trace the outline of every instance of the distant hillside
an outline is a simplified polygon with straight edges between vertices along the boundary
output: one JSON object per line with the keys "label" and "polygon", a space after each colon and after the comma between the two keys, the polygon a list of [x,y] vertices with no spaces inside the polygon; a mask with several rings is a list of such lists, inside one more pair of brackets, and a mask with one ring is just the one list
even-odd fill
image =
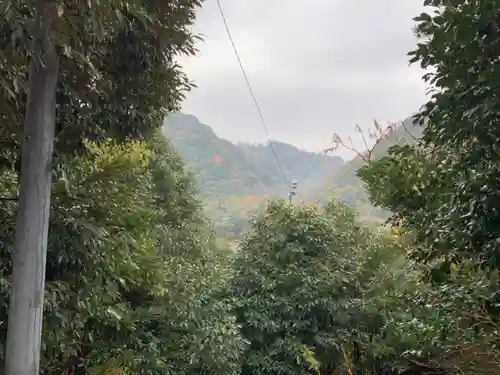
{"label": "distant hillside", "polygon": [[[273,141],[273,147],[286,174],[291,179],[296,179],[302,184],[310,185],[323,182],[325,177],[344,165],[344,161],[339,157],[326,155],[304,151],[286,143]],[[242,143],[238,144],[250,160],[258,166],[269,165],[273,168],[273,173],[281,175],[271,148],[269,145],[252,145]]]}
{"label": "distant hillside", "polygon": [[[165,121],[163,129],[165,136],[170,139],[174,146],[185,161],[196,173],[198,177],[198,184],[204,196],[244,196],[249,194],[254,195],[286,195],[290,188],[284,182],[271,149],[269,145],[234,144],[217,136],[209,126],[202,124],[195,116],[182,114],[172,114]],[[345,163],[340,157],[322,155],[300,150],[294,146],[279,142],[273,142],[274,148],[279,158],[281,165],[289,179],[296,179],[302,184],[314,184],[322,182],[324,178],[332,173]]]}
{"label": "distant hillside", "polygon": [[[171,115],[165,120],[163,128],[164,133],[197,176],[197,182],[208,213],[212,217],[216,229],[220,235],[230,239],[238,239],[248,227],[249,215],[260,210],[268,199],[287,195],[290,188],[284,182],[269,145],[234,144],[218,137],[210,127],[202,124],[195,116],[177,113]],[[322,204],[336,197],[357,208],[361,215],[369,219],[383,220],[387,213],[371,205],[365,192],[362,181],[356,176],[357,169],[363,165],[363,159],[357,157],[346,163],[340,157],[311,153],[282,142],[272,142],[284,171],[289,178],[299,180],[299,193],[296,199]],[[373,152],[372,158],[378,158],[384,156],[390,146],[407,142],[412,143],[421,136],[421,128],[413,126],[411,117],[379,143]]]}
{"label": "distant hillside", "polygon": [[[223,236],[230,239],[237,239],[248,227],[249,215],[260,210],[268,199],[287,196],[290,188],[284,181],[271,149],[269,145],[234,144],[217,136],[209,126],[202,124],[195,116],[177,113],[169,116],[164,122],[163,133],[169,139],[190,168],[195,172],[201,195],[205,202],[207,213],[212,217],[216,230]],[[280,142],[272,142],[284,170],[289,179],[295,179],[300,182],[300,190],[305,190],[322,182],[345,163],[340,157],[323,155],[300,150],[294,146]]]}

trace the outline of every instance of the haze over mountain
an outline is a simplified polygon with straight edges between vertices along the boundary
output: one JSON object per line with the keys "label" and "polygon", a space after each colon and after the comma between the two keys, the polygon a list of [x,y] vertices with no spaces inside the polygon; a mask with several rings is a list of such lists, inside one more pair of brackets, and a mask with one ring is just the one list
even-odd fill
{"label": "haze over mountain", "polygon": [[286,195],[290,188],[291,179],[297,180],[300,184],[309,185],[322,183],[327,176],[331,174],[345,163],[340,157],[319,154],[301,150],[289,144],[277,141],[272,142],[280,164],[288,180],[287,183],[278,165],[270,145],[255,145],[244,143],[234,144],[217,136],[209,126],[202,124],[195,116],[179,113],[169,115],[164,124],[164,133],[171,141],[188,166],[196,172],[201,193],[205,196],[221,195],[242,196],[249,194],[256,195]]}
{"label": "haze over mountain", "polygon": [[[387,0],[382,3],[367,0],[345,1],[324,0],[314,1],[287,0],[285,8],[280,2],[260,0],[221,1],[232,36],[269,128],[270,137],[312,151],[327,147],[333,131],[347,138],[352,132],[355,124],[369,126],[373,118],[384,120],[403,120],[425,101],[427,86],[421,78],[424,73],[418,64],[408,65],[407,53],[415,48],[412,18],[424,11],[422,1]],[[240,68],[214,0],[207,0],[200,12],[195,30],[204,36],[196,56],[183,58],[179,61],[197,87],[188,93],[183,105],[184,112],[194,114],[213,127],[217,135],[235,142],[266,141],[266,136]],[[353,157],[352,153],[341,150],[340,155],[345,159]]]}
{"label": "haze over mountain", "polygon": [[[211,127],[200,122],[194,115],[176,113],[168,116],[164,122],[163,133],[170,140],[189,168],[195,173],[201,197],[205,203],[208,214],[212,217],[216,229],[221,236],[235,240],[247,227],[249,216],[260,210],[268,199],[287,196],[290,190],[292,178],[300,182],[296,199],[318,204],[322,204],[333,198],[337,198],[357,208],[362,217],[372,219],[384,219],[388,214],[371,205],[365,192],[363,184],[356,174],[357,169],[363,165],[363,160],[359,156],[347,162],[338,157],[305,151],[289,144],[277,141],[271,142],[288,181],[285,181],[269,144],[259,145],[244,143],[234,143],[218,137]],[[391,145],[414,141],[421,136],[421,129],[413,125],[412,118],[408,118],[379,142],[372,152],[372,157],[377,158],[384,156]]]}

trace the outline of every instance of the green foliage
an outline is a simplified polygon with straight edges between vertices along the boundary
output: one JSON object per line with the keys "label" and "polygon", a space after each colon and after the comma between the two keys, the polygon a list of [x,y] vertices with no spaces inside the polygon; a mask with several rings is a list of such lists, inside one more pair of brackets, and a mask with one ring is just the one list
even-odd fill
{"label": "green foliage", "polygon": [[323,211],[310,206],[290,206],[284,201],[270,203],[263,217],[256,219],[252,230],[241,245],[235,264],[235,273],[232,283],[232,294],[236,301],[236,312],[244,336],[250,343],[242,374],[307,374],[313,367],[326,374],[344,365],[343,348],[349,344],[352,319],[349,309],[351,299],[359,297],[360,289],[356,266],[356,259],[365,247],[369,232],[356,224],[354,212],[343,205],[331,204]]}
{"label": "green foliage", "polygon": [[[189,28],[194,23],[195,11],[201,1],[193,0],[159,2],[138,0],[91,3],[82,1],[59,3],[52,27],[54,42],[57,47],[60,63],[56,105],[57,119],[55,149],[61,153],[85,152],[83,142],[87,139],[141,139],[150,137],[160,125],[166,112],[177,109],[190,85],[185,75],[173,61],[173,57],[180,53],[193,53],[196,39]],[[0,46],[0,101],[2,105],[0,109],[0,143],[20,152],[27,94],[27,73],[29,58],[31,54],[31,37],[36,31],[33,27],[40,2],[23,0],[0,6]]]}
{"label": "green foliage", "polygon": [[375,316],[382,324],[377,331],[368,336],[361,336],[360,342],[368,351],[378,364],[383,364],[385,368],[405,370],[418,369],[424,373],[437,373],[495,374],[500,353],[497,348],[498,330],[495,323],[488,314],[488,299],[497,288],[498,280],[476,271],[471,267],[455,268],[447,283],[437,286],[423,281],[424,270],[402,257],[393,259],[388,258],[385,248],[386,258],[380,265],[364,295],[359,301],[359,308],[369,316]]}
{"label": "green foliage", "polygon": [[[392,318],[387,320],[384,337],[404,338],[414,348],[405,350],[406,357],[414,363],[422,363],[420,356],[426,357],[425,365],[434,371],[445,368],[452,373],[477,374],[493,374],[497,372],[500,353],[498,346],[498,246],[498,186],[499,168],[497,112],[498,71],[497,56],[499,52],[497,19],[499,2],[493,0],[461,2],[425,1],[435,9],[431,14],[424,13],[415,19],[418,23],[416,31],[421,40],[416,50],[410,53],[413,62],[420,61],[422,68],[432,68],[423,78],[436,89],[431,99],[416,118],[416,123],[423,127],[423,139],[418,145],[393,146],[386,156],[361,168],[359,175],[367,185],[370,196],[376,204],[395,213],[393,223],[413,237],[409,255],[418,263],[412,267],[416,272],[414,279],[406,277],[398,299],[379,301],[391,311]],[[390,342],[384,348],[393,350],[395,346]]]}
{"label": "green foliage", "polygon": [[433,15],[425,14],[418,17],[417,34],[423,39],[415,51],[411,52],[413,62],[419,61],[424,68],[432,67],[436,72],[426,74],[425,79],[436,87],[436,92],[416,119],[421,125],[425,125],[421,148],[395,148],[386,158],[365,168],[361,175],[370,186],[371,194],[375,201],[392,211],[402,218],[406,225],[417,233],[420,245],[418,259],[429,261],[438,260],[442,269],[447,273],[451,264],[463,260],[472,260],[480,262],[484,268],[495,269],[500,267],[498,244],[499,233],[498,196],[498,183],[500,160],[497,146],[499,134],[495,125],[498,120],[497,78],[498,70],[496,57],[500,51],[497,36],[499,30],[495,22],[498,5],[497,1],[473,1],[458,5],[438,1],[431,4],[437,8]]}
{"label": "green foliage", "polygon": [[[143,374],[237,374],[239,352],[243,344],[228,305],[212,297],[224,290],[230,261],[216,249],[214,239],[192,190],[192,182],[179,157],[159,138],[152,146],[137,142],[120,144],[110,141],[103,144],[87,143],[86,156],[66,158],[63,168],[55,172],[45,299],[43,369],[50,372],[68,369],[80,363],[90,372],[117,362],[119,367]],[[3,202],[2,207],[0,282],[3,303],[0,307],[0,344],[5,342],[8,293],[11,268],[10,247],[13,241],[15,202]],[[2,180],[15,179],[15,173],[2,175]]]}
{"label": "green foliage", "polygon": [[479,272],[471,265],[455,267],[446,284],[434,285],[422,280],[426,269],[406,258],[416,239],[382,227],[376,231],[360,225],[354,212],[342,204],[332,203],[321,209],[308,206],[291,206],[283,201],[270,203],[266,212],[254,221],[252,230],[241,244],[235,262],[231,287],[236,315],[245,339],[249,341],[242,374],[311,374],[418,374],[495,374],[500,355],[496,348],[498,339],[497,322],[489,313],[498,308],[491,304],[491,295],[497,291],[498,278]]}
{"label": "green foliage", "polygon": [[[419,118],[420,123],[429,118],[424,133],[425,146],[436,149],[437,157],[441,163],[438,171],[443,187],[443,209],[432,222],[436,225],[440,225],[446,234],[438,246],[434,245],[438,251],[467,258],[479,258],[485,267],[496,269],[500,267],[498,255],[498,194],[497,183],[500,161],[497,145],[500,133],[495,125],[499,119],[497,109],[499,102],[496,96],[499,70],[496,57],[500,51],[498,40],[499,27],[496,22],[499,2],[495,1],[474,1],[455,7],[450,5],[442,7],[432,16],[421,15],[418,19],[417,33],[429,42],[420,44],[413,54],[413,61],[420,61],[423,67],[433,67],[437,70],[425,78],[439,90],[426,105]],[[452,55],[454,64],[447,63]]]}
{"label": "green foliage", "polygon": [[[354,149],[351,142],[346,142],[338,136],[334,136],[332,149],[325,151],[330,153],[340,146],[355,152],[356,156],[334,172],[322,185],[316,187],[308,196],[315,197],[315,203],[322,203],[333,197],[341,200],[356,208],[365,221],[373,223],[383,221],[390,217],[389,211],[382,209],[378,206],[374,207],[366,190],[365,181],[359,177],[358,173],[367,161],[373,162],[387,155],[391,147],[410,145],[417,143],[422,134],[422,128],[413,124],[413,118],[408,118],[400,123],[390,125],[384,129],[378,122],[374,121],[374,127],[366,132],[358,126],[356,130],[368,149],[363,152]],[[368,144],[370,138],[375,144],[370,148]]]}

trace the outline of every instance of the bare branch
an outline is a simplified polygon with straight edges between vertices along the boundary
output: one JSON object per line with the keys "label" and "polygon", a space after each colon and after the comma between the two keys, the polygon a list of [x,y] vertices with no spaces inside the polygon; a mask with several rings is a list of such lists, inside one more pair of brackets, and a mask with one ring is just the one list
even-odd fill
{"label": "bare branch", "polygon": [[370,162],[374,151],[382,140],[386,138],[393,133],[396,127],[391,123],[387,127],[383,128],[379,122],[374,119],[373,131],[368,128],[368,133],[370,138],[375,140],[373,147],[369,147],[367,139],[362,128],[356,124],[355,131],[361,135],[365,147],[365,151],[358,151],[353,144],[352,137],[348,137],[349,144],[343,141],[339,134],[335,133],[332,139],[333,146],[323,151],[324,155],[336,151],[341,146],[346,149],[353,152],[366,163]]}

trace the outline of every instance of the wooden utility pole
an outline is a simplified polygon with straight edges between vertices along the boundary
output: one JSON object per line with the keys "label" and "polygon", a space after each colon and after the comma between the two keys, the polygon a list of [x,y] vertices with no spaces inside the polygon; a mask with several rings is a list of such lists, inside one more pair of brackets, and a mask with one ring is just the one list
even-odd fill
{"label": "wooden utility pole", "polygon": [[39,375],[44,294],[51,187],[52,168],[51,164],[54,138],[56,93],[59,66],[58,57],[51,36],[51,21],[56,11],[51,3],[45,3],[37,17],[33,34],[34,39],[33,44],[34,48],[29,66],[28,89],[22,158],[19,195],[14,252],[6,350],[6,364],[5,375]]}

